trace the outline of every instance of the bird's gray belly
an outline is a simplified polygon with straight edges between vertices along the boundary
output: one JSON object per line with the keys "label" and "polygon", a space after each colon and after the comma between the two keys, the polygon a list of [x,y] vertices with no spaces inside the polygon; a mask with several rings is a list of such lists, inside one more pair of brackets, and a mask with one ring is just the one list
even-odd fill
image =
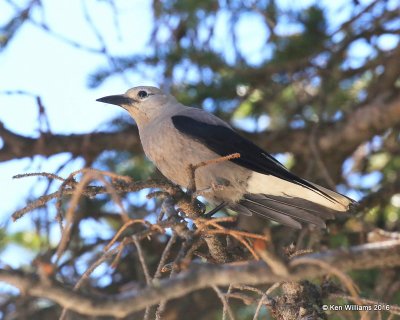
{"label": "bird's gray belly", "polygon": [[[160,130],[157,134],[153,131],[151,135],[146,134],[146,140],[142,142],[145,153],[166,178],[183,187],[188,187],[190,182],[189,173],[189,165],[195,165],[203,161],[214,159],[220,157],[200,143],[182,134],[172,127],[166,126],[159,126],[157,131]],[[216,164],[212,164],[199,168],[195,171],[196,191],[204,190],[204,197],[213,202],[220,202],[224,201],[231,203],[238,201],[244,194],[251,171],[237,165],[230,161],[226,161]]]}

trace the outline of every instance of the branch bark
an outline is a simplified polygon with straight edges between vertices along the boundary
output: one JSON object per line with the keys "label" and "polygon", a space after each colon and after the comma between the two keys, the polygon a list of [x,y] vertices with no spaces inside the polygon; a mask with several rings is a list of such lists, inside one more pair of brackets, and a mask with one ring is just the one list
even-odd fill
{"label": "branch bark", "polygon": [[[384,94],[374,100],[359,106],[342,120],[331,124],[321,124],[315,142],[318,147],[319,153],[327,155],[332,154],[339,155],[343,158],[350,154],[362,143],[369,140],[375,135],[380,134],[392,127],[400,124],[400,96],[399,94],[386,100]],[[265,139],[265,133],[259,133],[255,140],[258,144],[271,152],[277,152],[290,151],[296,154],[304,154],[305,150],[304,146],[309,145],[310,131],[308,128],[293,130],[288,132],[270,133]],[[274,147],[274,141],[280,142]]]}
{"label": "branch bark", "polygon": [[110,297],[101,297],[73,291],[56,282],[40,281],[37,276],[10,270],[0,270],[0,281],[6,282],[20,289],[22,294],[49,299],[67,308],[83,314],[98,316],[105,316],[124,317],[134,312],[138,311],[167,299],[178,298],[196,290],[212,286],[225,286],[239,284],[257,285],[264,283],[271,283],[285,281],[296,281],[307,278],[314,278],[326,274],[327,270],[321,268],[314,264],[302,264],[300,259],[321,261],[333,267],[342,271],[377,268],[400,265],[400,240],[393,240],[384,242],[374,243],[357,246],[346,249],[332,250],[303,256],[292,260],[292,264],[297,266],[292,267],[290,273],[286,276],[274,274],[264,262],[253,262],[231,265],[219,265],[203,264],[191,267],[187,272],[183,272],[174,278],[160,280],[144,289]]}
{"label": "branch bark", "polygon": [[60,153],[68,152],[75,156],[82,156],[87,159],[93,159],[105,150],[130,151],[137,153],[142,153],[142,149],[138,133],[137,128],[133,126],[128,129],[118,132],[100,132],[81,134],[62,135],[60,134],[48,134],[42,133],[38,138],[34,138],[20,135],[10,131],[4,127],[3,123],[0,123],[0,136],[3,141],[3,146],[0,150],[0,162],[28,157],[32,157],[36,155],[51,156]]}
{"label": "branch bark", "polygon": [[[83,134],[61,135],[49,135],[43,134],[38,138],[27,137],[13,133],[0,124],[0,136],[3,140],[4,144],[0,151],[0,161],[5,161],[38,155],[49,156],[64,152],[69,152],[76,156],[81,156],[92,159],[105,150],[130,151],[137,153],[143,152],[140,142],[137,128],[133,126],[123,131],[117,132],[102,132]],[[360,106],[341,121],[330,123],[321,124],[315,143],[322,155],[336,154],[345,159],[360,144],[394,126],[400,124],[400,95],[396,95],[389,100],[382,95],[372,101]],[[309,144],[310,134],[310,128],[286,130],[277,132],[265,132],[257,134],[247,134],[251,139],[271,153],[290,152],[301,155],[307,152],[305,146]]]}

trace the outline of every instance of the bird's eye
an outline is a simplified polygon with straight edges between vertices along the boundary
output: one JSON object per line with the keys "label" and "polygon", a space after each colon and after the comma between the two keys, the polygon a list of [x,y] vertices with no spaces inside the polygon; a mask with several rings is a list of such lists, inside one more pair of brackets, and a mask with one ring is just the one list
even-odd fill
{"label": "bird's eye", "polygon": [[140,90],[137,95],[138,95],[139,98],[142,99],[146,98],[148,95],[148,93],[144,90]]}

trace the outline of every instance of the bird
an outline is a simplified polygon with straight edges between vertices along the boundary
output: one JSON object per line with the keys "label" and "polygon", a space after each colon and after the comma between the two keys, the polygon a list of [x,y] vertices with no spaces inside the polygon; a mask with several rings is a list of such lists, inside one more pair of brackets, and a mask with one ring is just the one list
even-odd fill
{"label": "bird", "polygon": [[226,122],[216,116],[201,109],[186,106],[178,102],[175,97],[156,87],[148,86],[138,86],[130,89],[123,94],[104,96],[96,101],[120,106],[127,111],[136,123],[144,153],[167,179],[184,188],[188,188],[191,180],[190,172],[187,168],[206,161],[237,153],[239,157],[201,167],[196,170],[195,181],[197,190],[213,190],[204,194],[205,199],[220,208],[225,207],[237,213],[250,216],[257,215],[295,229],[300,229],[307,225],[313,225],[319,228],[326,228],[325,220],[334,219],[336,215],[351,211],[356,202],[348,197],[306,180],[294,174],[270,154],[251,141],[242,136]]}

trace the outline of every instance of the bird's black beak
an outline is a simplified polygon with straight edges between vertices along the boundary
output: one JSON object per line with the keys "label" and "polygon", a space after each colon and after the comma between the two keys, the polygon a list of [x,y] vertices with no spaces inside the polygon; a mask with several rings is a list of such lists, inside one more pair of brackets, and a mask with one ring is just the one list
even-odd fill
{"label": "bird's black beak", "polygon": [[97,101],[110,104],[118,105],[118,106],[134,104],[135,100],[124,95],[110,95],[112,96],[107,96],[100,98],[95,101]]}

